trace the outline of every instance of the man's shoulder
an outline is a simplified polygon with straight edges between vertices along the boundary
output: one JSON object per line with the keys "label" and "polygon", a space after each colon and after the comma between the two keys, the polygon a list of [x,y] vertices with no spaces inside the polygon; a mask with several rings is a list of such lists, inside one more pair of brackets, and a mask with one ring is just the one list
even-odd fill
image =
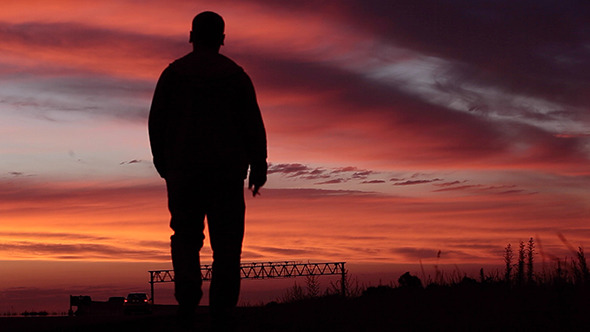
{"label": "man's shoulder", "polygon": [[172,71],[177,68],[180,67],[184,66],[191,61],[192,53],[192,52],[183,56],[172,61],[165,69],[165,71]]}
{"label": "man's shoulder", "polygon": [[245,75],[243,68],[227,56],[220,54],[200,54],[196,52],[192,52],[174,61],[165,69],[168,71],[177,73],[183,75],[194,75],[202,77],[224,77],[236,75]]}
{"label": "man's shoulder", "polygon": [[196,52],[191,52],[177,59],[170,63],[168,67],[174,67],[193,66],[201,64],[206,65],[215,64],[228,67],[232,67],[238,69],[243,70],[241,66],[237,64],[234,60],[220,53],[212,54],[203,54]]}

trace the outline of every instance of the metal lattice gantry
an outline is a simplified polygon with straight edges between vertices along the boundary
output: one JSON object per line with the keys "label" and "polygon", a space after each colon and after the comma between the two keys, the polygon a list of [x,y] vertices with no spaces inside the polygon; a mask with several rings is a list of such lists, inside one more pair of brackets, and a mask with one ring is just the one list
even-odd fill
{"label": "metal lattice gantry", "polygon": [[[346,294],[346,277],[345,262],[311,263],[292,262],[287,261],[283,262],[263,262],[241,263],[241,279],[261,279],[286,278],[304,276],[337,275],[341,275],[341,291],[343,295]],[[150,273],[151,297],[153,304],[154,294],[154,284],[174,281],[174,270],[155,270],[153,271],[147,271]],[[210,281],[212,276],[212,265],[201,265],[201,275],[203,281]]]}

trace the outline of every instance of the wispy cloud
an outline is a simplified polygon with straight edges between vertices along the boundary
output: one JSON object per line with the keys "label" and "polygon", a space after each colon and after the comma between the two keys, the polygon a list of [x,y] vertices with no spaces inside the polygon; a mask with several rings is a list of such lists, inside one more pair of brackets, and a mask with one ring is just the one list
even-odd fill
{"label": "wispy cloud", "polygon": [[269,164],[268,174],[272,174],[277,173],[286,176],[290,178],[300,178],[309,180],[313,180],[325,178],[329,178],[331,176],[327,172],[327,170],[322,168],[312,168],[308,166],[302,164],[296,163],[291,164]]}
{"label": "wispy cloud", "polygon": [[366,180],[368,181],[363,181],[360,183],[365,184],[377,184],[384,183],[387,181],[383,180]]}
{"label": "wispy cloud", "polygon": [[[47,23],[43,22],[11,23],[0,21],[0,36],[4,41],[2,48],[11,54],[20,56],[38,65],[46,64],[49,69],[52,65],[72,70],[79,70],[83,72],[108,73],[114,76],[127,77],[146,77],[146,73],[151,77],[159,71],[160,62],[179,55],[176,51],[183,48],[180,41],[160,36],[111,29],[107,26],[90,25],[82,23],[70,22]],[[31,49],[41,50],[42,52],[29,53]],[[139,57],[143,61],[136,61]]]}
{"label": "wispy cloud", "polygon": [[120,162],[119,164],[122,165],[127,165],[143,163],[152,163],[150,162],[145,160],[137,159],[132,159],[132,160]]}
{"label": "wispy cloud", "polygon": [[166,261],[170,260],[169,254],[165,251],[130,249],[121,246],[93,243],[77,243],[73,244],[55,243],[48,243],[25,241],[13,241],[15,242],[0,243],[0,251],[5,255],[11,252],[13,258],[29,259],[37,257],[43,257],[44,259],[87,260],[138,260]]}
{"label": "wispy cloud", "polygon": [[320,185],[331,184],[337,184],[346,182],[347,180],[343,178],[335,178],[337,179],[333,179],[321,182],[315,183]]}
{"label": "wispy cloud", "polygon": [[280,255],[291,257],[304,257],[313,254],[313,255],[317,254],[317,250],[313,250],[297,248],[289,248],[275,247],[253,246],[249,246],[250,249],[260,252],[263,258],[265,254]]}
{"label": "wispy cloud", "polygon": [[96,241],[113,240],[113,237],[98,236],[89,234],[73,233],[63,233],[41,232],[29,232],[7,231],[0,231],[0,238],[10,238],[27,239],[32,238],[37,239],[42,238],[47,239],[70,240],[91,240]]}
{"label": "wispy cloud", "polygon": [[335,168],[313,167],[298,163],[294,163],[292,164],[271,164],[269,167],[268,174],[279,174],[288,178],[307,180],[324,180],[314,183],[319,185],[344,183],[353,180],[362,180],[366,179],[371,175],[376,174],[376,172],[369,170],[362,170],[352,166]]}
{"label": "wispy cloud", "polygon": [[434,185],[442,188],[433,190],[433,192],[463,192],[483,194],[507,195],[516,194],[536,194],[537,192],[532,191],[519,188],[515,185],[493,185],[493,186],[478,184],[466,184],[458,185],[467,181],[458,182],[460,181],[455,181],[453,182],[437,184]]}
{"label": "wispy cloud", "polygon": [[413,261],[427,260],[431,262],[436,262],[443,263],[447,260],[456,260],[458,259],[466,263],[469,262],[473,262],[477,261],[477,257],[464,250],[443,250],[428,248],[416,248],[400,247],[391,249],[390,251],[395,254],[400,255],[406,259]]}
{"label": "wispy cloud", "polygon": [[394,183],[394,185],[401,186],[411,185],[424,184],[440,181],[441,181],[441,179],[436,178],[434,179],[413,180],[408,180]]}

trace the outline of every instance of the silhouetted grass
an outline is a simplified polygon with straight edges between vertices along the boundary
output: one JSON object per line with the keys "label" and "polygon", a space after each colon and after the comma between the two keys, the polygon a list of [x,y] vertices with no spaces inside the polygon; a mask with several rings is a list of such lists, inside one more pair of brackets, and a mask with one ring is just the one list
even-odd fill
{"label": "silhouetted grass", "polygon": [[340,296],[336,287],[321,296],[313,296],[308,279],[307,288],[298,286],[287,292],[281,299],[281,304],[273,303],[277,307],[285,306],[300,317],[309,317],[314,324],[302,326],[294,321],[288,331],[321,330],[312,328],[320,319],[337,331],[385,331],[428,330],[463,331],[480,330],[509,331],[519,330],[548,331],[579,331],[590,330],[590,320],[586,317],[590,309],[590,274],[583,250],[580,246],[572,259],[563,261],[558,260],[539,271],[533,270],[536,254],[534,241],[531,237],[527,243],[520,241],[517,262],[513,262],[512,246],[508,244],[505,248],[504,262],[506,268],[503,274],[499,272],[486,273],[481,269],[477,280],[456,270],[446,275],[437,268],[435,279],[428,278],[424,283],[416,276],[406,273],[399,277],[396,284],[363,287],[357,288],[357,295]]}

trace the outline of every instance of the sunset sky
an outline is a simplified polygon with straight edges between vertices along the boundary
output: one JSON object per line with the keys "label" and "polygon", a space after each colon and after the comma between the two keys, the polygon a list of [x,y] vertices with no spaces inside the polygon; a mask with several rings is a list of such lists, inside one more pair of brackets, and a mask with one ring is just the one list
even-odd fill
{"label": "sunset sky", "polygon": [[[18,296],[44,291],[51,295],[86,290],[90,283],[104,288],[126,278],[147,282],[147,268],[170,268],[168,215],[164,184],[153,168],[147,133],[147,116],[156,80],[167,64],[191,51],[188,36],[193,15],[205,10],[217,11],[226,20],[226,42],[221,52],[238,62],[253,79],[267,130],[270,168],[268,182],[258,198],[247,197],[247,227],[242,261],[347,261],[353,273],[381,273],[396,264],[501,264],[504,246],[534,237],[545,261],[573,255],[569,247],[590,247],[590,4],[586,1],[436,1],[432,0],[254,1],[107,0],[99,1],[65,1],[2,0],[0,18],[0,288],[0,313]],[[204,262],[211,261],[208,244],[203,250]]]}

